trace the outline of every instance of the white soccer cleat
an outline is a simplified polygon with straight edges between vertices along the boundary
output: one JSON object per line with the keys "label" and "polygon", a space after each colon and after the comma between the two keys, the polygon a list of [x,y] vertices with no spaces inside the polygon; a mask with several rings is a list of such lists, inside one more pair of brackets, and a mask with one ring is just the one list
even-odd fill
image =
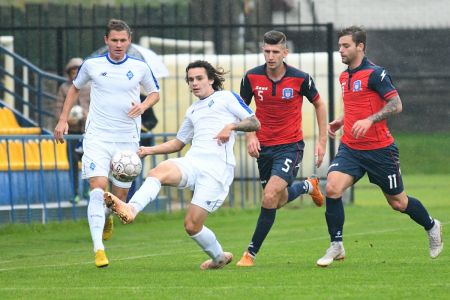
{"label": "white soccer cleat", "polygon": [[429,252],[432,259],[437,258],[442,251],[443,250],[442,231],[442,227],[441,222],[435,219],[435,223],[433,227],[429,230],[427,232],[429,240]]}
{"label": "white soccer cleat", "polygon": [[345,257],[345,250],[343,244],[343,242],[331,242],[330,246],[327,250],[325,255],[317,261],[317,265],[321,267],[326,267],[330,265],[335,260],[343,260]]}
{"label": "white soccer cleat", "polygon": [[218,269],[222,268],[226,265],[230,263],[232,261],[233,257],[232,253],[228,252],[224,252],[223,255],[223,257],[218,261],[217,262],[210,259],[207,260],[200,265],[200,269],[202,270],[213,269]]}

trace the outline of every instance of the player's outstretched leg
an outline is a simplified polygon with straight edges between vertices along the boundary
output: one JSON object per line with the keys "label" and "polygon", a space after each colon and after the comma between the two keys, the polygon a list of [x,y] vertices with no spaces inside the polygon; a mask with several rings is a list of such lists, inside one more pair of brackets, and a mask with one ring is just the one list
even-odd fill
{"label": "player's outstretched leg", "polygon": [[122,201],[111,193],[110,192],[106,192],[105,194],[104,192],[104,199],[106,206],[112,210],[119,218],[123,224],[127,224],[132,223],[136,215],[136,213],[131,205],[129,205],[126,203]]}
{"label": "player's outstretched leg", "polygon": [[211,269],[217,269],[222,268],[226,265],[230,263],[232,261],[233,257],[232,253],[228,252],[223,252],[223,256],[219,259],[216,261],[209,259],[204,262],[200,265],[200,269],[204,270]]}
{"label": "player's outstretched leg", "polygon": [[320,190],[319,185],[319,178],[313,177],[309,178],[306,180],[311,184],[312,188],[312,189],[309,193],[313,201],[316,205],[316,206],[320,207],[323,205],[324,201],[324,197]]}
{"label": "player's outstretched leg", "polygon": [[433,227],[429,230],[427,232],[429,240],[429,252],[432,259],[437,258],[442,251],[443,250],[442,231],[442,225],[439,221],[435,219],[434,222],[435,223]]}
{"label": "player's outstretched leg", "polygon": [[105,240],[109,240],[111,237],[113,232],[114,222],[113,224],[113,219],[112,214],[105,219],[105,223],[102,235],[102,239]]}
{"label": "player's outstretched leg", "polygon": [[95,256],[95,264],[98,268],[107,267],[109,264],[109,262],[106,256],[106,254],[104,250],[99,249],[99,250],[96,251]]}
{"label": "player's outstretched leg", "polygon": [[331,242],[330,246],[327,250],[325,255],[317,261],[317,265],[322,267],[326,267],[330,265],[334,260],[343,260],[345,257],[345,250],[343,244],[343,242],[342,242],[335,241]]}

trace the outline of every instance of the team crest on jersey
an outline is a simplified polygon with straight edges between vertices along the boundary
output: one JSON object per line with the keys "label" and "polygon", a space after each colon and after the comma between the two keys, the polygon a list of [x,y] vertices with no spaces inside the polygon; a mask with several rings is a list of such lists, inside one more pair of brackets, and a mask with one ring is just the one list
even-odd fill
{"label": "team crest on jersey", "polygon": [[209,104],[208,102],[208,107],[210,107],[214,104],[214,100],[210,100]]}
{"label": "team crest on jersey", "polygon": [[134,74],[130,71],[132,70],[128,71],[128,73],[126,75],[130,81],[134,76]]}
{"label": "team crest on jersey", "polygon": [[361,80],[356,80],[353,84],[353,92],[358,92],[362,90],[361,84]]}
{"label": "team crest on jersey", "polygon": [[292,98],[294,94],[293,89],[291,88],[284,88],[282,91],[282,99],[286,99],[287,100]]}

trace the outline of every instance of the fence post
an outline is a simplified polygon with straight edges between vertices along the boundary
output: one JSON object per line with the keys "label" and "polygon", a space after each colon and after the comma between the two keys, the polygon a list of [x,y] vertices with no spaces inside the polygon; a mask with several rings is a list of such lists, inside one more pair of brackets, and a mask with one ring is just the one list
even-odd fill
{"label": "fence post", "polygon": [[[334,45],[333,38],[333,23],[327,23],[326,28],[327,26],[327,42],[328,64],[328,99],[329,103],[328,110],[328,118],[330,123],[335,118],[335,114],[334,84],[334,66],[333,43]],[[329,138],[329,159],[330,164],[335,155],[335,139]]]}

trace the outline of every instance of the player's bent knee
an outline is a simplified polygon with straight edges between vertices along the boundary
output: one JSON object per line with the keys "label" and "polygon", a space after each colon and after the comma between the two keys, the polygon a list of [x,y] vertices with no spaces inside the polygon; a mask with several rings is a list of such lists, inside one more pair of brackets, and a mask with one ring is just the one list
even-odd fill
{"label": "player's bent knee", "polygon": [[191,236],[196,234],[200,232],[203,226],[202,224],[197,224],[194,222],[190,220],[185,220],[184,225],[185,230],[187,234]]}
{"label": "player's bent knee", "polygon": [[332,182],[327,182],[326,187],[326,193],[327,197],[332,198],[337,198],[341,197],[343,192],[337,185]]}
{"label": "player's bent knee", "polygon": [[397,211],[401,212],[405,211],[407,204],[405,204],[401,201],[388,201],[388,202],[392,209]]}

